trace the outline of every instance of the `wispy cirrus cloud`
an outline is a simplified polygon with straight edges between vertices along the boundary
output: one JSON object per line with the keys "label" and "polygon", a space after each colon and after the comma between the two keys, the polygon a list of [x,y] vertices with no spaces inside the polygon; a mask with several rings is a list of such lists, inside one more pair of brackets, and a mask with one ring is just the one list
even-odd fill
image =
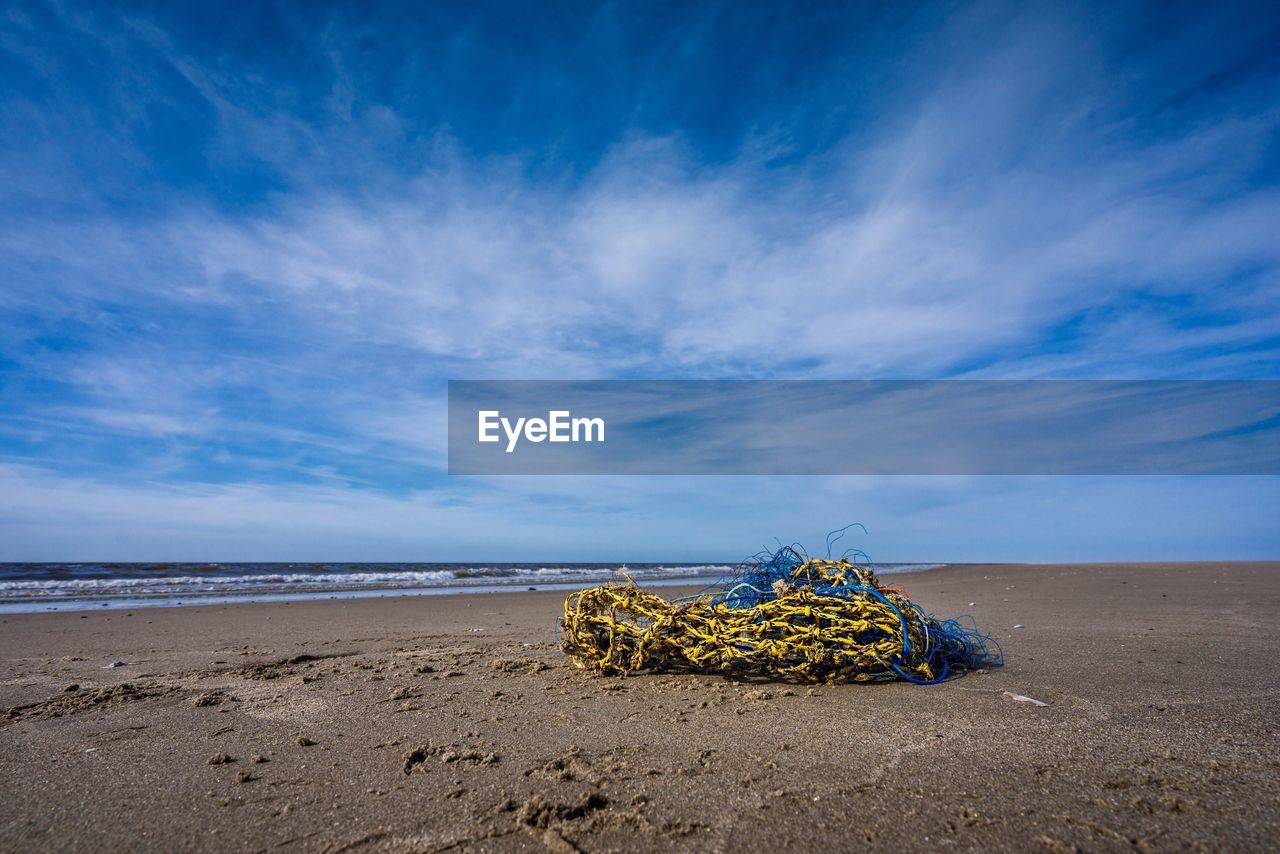
{"label": "wispy cirrus cloud", "polygon": [[[753,11],[735,25],[726,6],[694,6],[675,19],[647,18],[629,6],[605,6],[570,25],[542,20],[523,42],[483,15],[443,6],[394,28],[376,12],[259,10],[215,39],[200,22],[161,8],[119,11],[61,3],[12,7],[0,27],[7,129],[0,132],[0,171],[11,190],[0,206],[0,357],[4,362],[0,453],[15,462],[37,460],[70,478],[338,486],[403,496],[417,484],[442,489],[443,380],[453,377],[1275,377],[1280,336],[1280,193],[1273,142],[1280,122],[1277,71],[1267,53],[1277,24],[1226,6],[1153,31],[1146,8],[977,6],[960,14],[935,6],[807,23]],[[778,37],[764,45],[749,35],[767,24]]]}

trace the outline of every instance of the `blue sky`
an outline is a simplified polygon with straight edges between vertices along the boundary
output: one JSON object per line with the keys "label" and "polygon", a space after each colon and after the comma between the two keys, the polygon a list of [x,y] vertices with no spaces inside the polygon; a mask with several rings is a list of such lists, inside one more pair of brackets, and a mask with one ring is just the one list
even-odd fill
{"label": "blue sky", "polygon": [[382,4],[256,6],[12,3],[0,15],[0,478],[0,560],[425,560],[722,559],[743,556],[776,537],[819,544],[825,531],[859,519],[871,530],[864,547],[880,560],[1056,560],[1278,556],[1277,478],[456,478],[444,474],[445,380],[527,378],[1280,378],[1280,15],[1255,4],[558,4]]}

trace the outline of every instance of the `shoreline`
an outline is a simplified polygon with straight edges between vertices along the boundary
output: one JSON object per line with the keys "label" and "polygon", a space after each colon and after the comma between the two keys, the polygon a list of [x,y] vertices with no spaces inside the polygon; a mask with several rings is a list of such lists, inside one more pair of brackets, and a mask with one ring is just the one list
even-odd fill
{"label": "shoreline", "polygon": [[[0,614],[70,612],[90,610],[129,610],[137,608],[188,607],[274,602],[432,596],[481,595],[502,592],[572,591],[605,583],[615,583],[626,580],[616,572],[613,577],[577,580],[539,581],[534,578],[517,578],[495,582],[461,582],[428,586],[354,586],[342,588],[292,590],[277,588],[234,590],[224,593],[198,592],[126,596],[112,596],[106,593],[63,598],[33,596],[28,598],[0,597]],[[643,576],[635,581],[641,587],[713,587],[725,580],[726,575],[673,575]],[[878,575],[903,575],[965,565],[961,564],[885,564],[883,569],[876,569]]]}
{"label": "shoreline", "polygon": [[[318,601],[412,598],[431,596],[482,596],[494,594],[533,592],[570,592],[592,584],[588,582],[567,582],[529,583],[523,581],[503,584],[483,584],[414,588],[399,588],[395,587],[340,590],[195,595],[183,598],[158,596],[151,598],[101,598],[73,600],[59,600],[54,604],[40,603],[43,607],[35,607],[36,602],[0,602],[0,614],[17,614],[113,610],[117,611],[138,608],[185,608]],[[645,579],[643,586],[664,587],[697,587],[699,579],[695,578]]]}
{"label": "shoreline", "polygon": [[650,672],[624,678],[600,678],[570,665],[552,636],[564,596],[558,591],[304,601],[0,615],[0,775],[8,809],[0,818],[0,850],[344,849],[353,851],[492,850],[707,850],[840,848],[1113,850],[1188,847],[1259,851],[1280,835],[1280,679],[1272,668],[1280,642],[1269,628],[1280,605],[1280,562],[1122,565],[981,565],[929,570],[899,577],[913,601],[941,617],[969,613],[1004,646],[1006,666],[925,687],[903,683],[815,685],[703,674]]}

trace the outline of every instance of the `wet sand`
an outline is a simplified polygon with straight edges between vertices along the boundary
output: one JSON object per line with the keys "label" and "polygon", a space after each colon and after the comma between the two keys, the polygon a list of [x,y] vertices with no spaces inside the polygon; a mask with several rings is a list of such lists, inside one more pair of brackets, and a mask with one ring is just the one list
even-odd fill
{"label": "wet sand", "polygon": [[[1280,564],[1248,564],[956,567],[891,578],[925,608],[945,617],[969,612],[1004,645],[1008,665],[927,687],[902,684],[808,686],[679,674],[602,679],[570,666],[551,637],[562,593],[519,593],[12,615],[0,619],[0,850],[304,850],[308,851],[897,849],[1272,850],[1280,843]],[[1047,706],[1015,701],[1009,693],[1036,698]]]}

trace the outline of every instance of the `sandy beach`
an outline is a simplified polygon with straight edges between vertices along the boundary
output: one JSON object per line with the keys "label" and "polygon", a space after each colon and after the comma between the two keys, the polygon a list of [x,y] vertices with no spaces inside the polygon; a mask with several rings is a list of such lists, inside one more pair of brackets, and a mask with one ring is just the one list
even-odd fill
{"label": "sandy beach", "polygon": [[563,594],[536,592],[11,615],[0,620],[0,848],[7,850],[303,850],[307,851],[895,849],[1272,850],[1280,840],[1280,634],[1280,563],[952,567],[892,578],[916,601],[942,617],[970,613],[1003,644],[1007,665],[928,687],[903,684],[809,686],[684,674],[602,678],[572,667],[552,637]]}

